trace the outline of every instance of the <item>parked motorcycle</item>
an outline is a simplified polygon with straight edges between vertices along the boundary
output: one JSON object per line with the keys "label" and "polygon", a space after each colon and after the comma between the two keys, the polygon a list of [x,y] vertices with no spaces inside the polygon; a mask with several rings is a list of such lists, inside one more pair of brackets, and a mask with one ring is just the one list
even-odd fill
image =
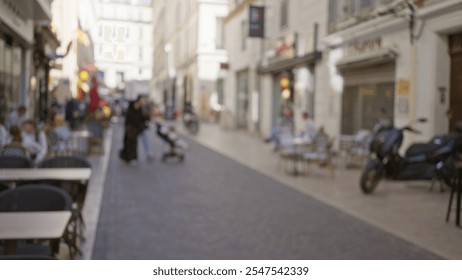
{"label": "parked motorcycle", "polygon": [[[370,157],[360,179],[360,186],[362,191],[367,194],[372,193],[375,189],[380,181],[384,177],[393,180],[405,181],[410,180],[431,180],[438,177],[446,182],[450,181],[449,174],[444,175],[444,172],[436,173],[436,165],[447,160],[457,150],[461,149],[462,145],[461,133],[450,133],[446,135],[434,137],[430,142],[412,144],[406,151],[404,156],[399,155],[399,149],[402,143],[405,131],[419,134],[419,131],[409,126],[398,129],[389,124],[385,124],[376,128],[370,144]],[[416,121],[420,123],[427,122],[423,118]]]}

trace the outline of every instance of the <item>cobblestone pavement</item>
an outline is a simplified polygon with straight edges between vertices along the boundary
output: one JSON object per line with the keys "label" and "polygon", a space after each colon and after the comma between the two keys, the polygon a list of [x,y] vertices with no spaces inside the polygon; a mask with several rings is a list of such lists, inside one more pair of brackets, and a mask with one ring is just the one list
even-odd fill
{"label": "cobblestone pavement", "polygon": [[[113,141],[93,255],[93,259],[436,259],[440,257],[288,187],[241,164],[192,141],[184,163],[161,163],[158,159],[148,164],[142,156],[139,166],[127,166],[116,157],[122,138],[120,127],[115,127]],[[152,135],[152,141],[158,158],[163,145]]]}

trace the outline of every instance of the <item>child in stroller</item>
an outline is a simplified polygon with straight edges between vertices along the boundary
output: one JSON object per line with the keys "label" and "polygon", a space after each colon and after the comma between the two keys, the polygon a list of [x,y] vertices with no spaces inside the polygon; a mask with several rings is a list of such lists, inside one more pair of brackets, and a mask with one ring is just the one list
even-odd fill
{"label": "child in stroller", "polygon": [[184,146],[178,138],[174,126],[167,127],[159,122],[156,122],[156,134],[164,141],[169,145],[169,150],[163,153],[162,157],[162,161],[166,161],[169,158],[177,158],[181,163],[184,159]]}

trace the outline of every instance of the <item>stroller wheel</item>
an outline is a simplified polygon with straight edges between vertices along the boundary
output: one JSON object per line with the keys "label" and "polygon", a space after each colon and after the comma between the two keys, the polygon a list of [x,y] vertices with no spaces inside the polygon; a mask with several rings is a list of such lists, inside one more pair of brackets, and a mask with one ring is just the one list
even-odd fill
{"label": "stroller wheel", "polygon": [[165,162],[167,158],[167,156],[168,155],[164,154],[162,156],[162,160],[161,158],[162,162]]}
{"label": "stroller wheel", "polygon": [[180,162],[183,162],[184,160],[184,155],[182,154],[178,156],[180,157],[179,158]]}

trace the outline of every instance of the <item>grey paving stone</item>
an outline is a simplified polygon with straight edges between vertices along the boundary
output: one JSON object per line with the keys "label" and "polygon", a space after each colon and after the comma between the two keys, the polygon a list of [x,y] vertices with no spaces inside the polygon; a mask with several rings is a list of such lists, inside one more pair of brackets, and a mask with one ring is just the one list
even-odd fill
{"label": "grey paving stone", "polygon": [[[192,141],[184,163],[163,163],[158,160],[148,164],[141,155],[142,162],[137,166],[128,166],[119,160],[117,155],[122,137],[120,128],[115,128],[102,206],[93,254],[93,259],[439,259],[440,257],[301,193],[297,192],[272,179],[248,168]],[[163,145],[154,135],[152,140],[158,159]]]}

